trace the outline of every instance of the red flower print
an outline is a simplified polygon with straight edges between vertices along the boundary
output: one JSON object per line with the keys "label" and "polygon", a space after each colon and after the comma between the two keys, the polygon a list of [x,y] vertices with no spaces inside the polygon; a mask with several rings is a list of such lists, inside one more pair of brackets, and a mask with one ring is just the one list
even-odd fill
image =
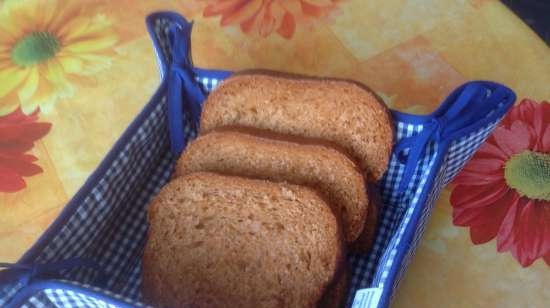
{"label": "red flower print", "polygon": [[6,116],[0,117],[0,192],[15,192],[27,187],[23,177],[32,176],[42,172],[42,169],[34,163],[37,159],[36,157],[25,153],[33,148],[34,142],[47,134],[51,127],[51,123],[38,123],[38,110],[30,115],[26,115],[18,108],[16,111]]}
{"label": "red flower print", "polygon": [[335,9],[341,0],[209,0],[204,12],[204,17],[221,16],[220,24],[223,26],[232,25],[240,25],[241,30],[246,33],[250,33],[255,32],[264,37],[276,32],[284,38],[289,39],[293,36],[297,24],[328,16],[329,13]]}
{"label": "red flower print", "polygon": [[536,259],[541,258],[550,266],[550,106],[548,102],[537,103],[531,100],[526,99],[513,108],[454,181],[455,187],[451,194],[450,201],[453,207],[453,223],[458,226],[469,226],[471,239],[474,244],[482,244],[496,238],[498,252],[509,251],[520,264],[525,267],[531,265]]}

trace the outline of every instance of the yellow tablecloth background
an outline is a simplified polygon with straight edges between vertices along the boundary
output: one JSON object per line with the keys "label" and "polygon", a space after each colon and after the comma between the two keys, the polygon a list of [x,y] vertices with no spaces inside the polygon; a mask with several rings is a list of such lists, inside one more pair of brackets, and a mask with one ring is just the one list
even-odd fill
{"label": "yellow tablecloth background", "polygon": [[[38,175],[26,178],[27,188],[17,193],[0,193],[0,261],[15,261],[25,252],[56,217],[64,206],[98,165],[109,149],[148,100],[159,83],[158,72],[152,47],[144,25],[145,15],[156,10],[174,10],[195,21],[192,44],[194,62],[198,66],[210,68],[238,69],[259,67],[303,73],[351,78],[364,82],[376,91],[395,109],[423,113],[433,110],[452,89],[464,81],[475,79],[488,79],[503,83],[513,88],[520,99],[528,97],[537,100],[550,100],[550,50],[520,19],[497,1],[485,0],[456,1],[452,0],[400,0],[378,1],[350,0],[339,3],[338,10],[328,19],[308,25],[297,25],[296,32],[289,40],[273,34],[265,38],[245,34],[236,27],[221,27],[219,18],[203,18],[204,0],[175,1],[82,1],[82,5],[95,6],[110,21],[118,39],[113,49],[111,66],[86,82],[76,83],[76,93],[72,98],[60,100],[51,111],[40,113],[40,121],[52,123],[52,129],[32,150],[44,172]],[[494,242],[479,246],[472,245],[467,229],[452,226],[449,190],[445,190],[438,201],[423,239],[394,301],[393,307],[546,307],[550,301],[550,270],[541,260],[527,268],[521,268],[509,254],[497,254]]]}

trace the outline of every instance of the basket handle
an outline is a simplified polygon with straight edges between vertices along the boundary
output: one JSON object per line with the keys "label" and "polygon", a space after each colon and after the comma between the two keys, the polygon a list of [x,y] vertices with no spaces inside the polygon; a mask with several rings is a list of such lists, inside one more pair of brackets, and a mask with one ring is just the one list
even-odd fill
{"label": "basket handle", "polygon": [[183,114],[186,113],[191,117],[190,124],[192,129],[197,130],[201,111],[201,104],[204,100],[206,96],[203,90],[195,79],[195,75],[190,56],[190,43],[192,23],[187,22],[185,23],[177,23],[170,25],[168,31],[171,48],[171,56],[172,60],[168,68],[167,77],[167,85],[168,89],[167,100],[167,113],[171,148],[171,152],[177,155],[181,154],[187,142],[184,130],[184,123]]}
{"label": "basket handle", "polygon": [[422,131],[416,135],[401,139],[393,151],[399,155],[408,149],[408,154],[404,160],[405,168],[398,187],[398,192],[403,192],[407,187],[415,171],[418,162],[424,154],[428,145],[432,142],[437,143],[444,141],[448,141],[465,129],[487,118],[493,112],[500,110],[502,114],[512,105],[515,100],[515,95],[511,90],[504,86],[491,82],[478,81],[465,84],[454,91],[447,98],[440,108],[427,118],[430,119],[425,123]]}

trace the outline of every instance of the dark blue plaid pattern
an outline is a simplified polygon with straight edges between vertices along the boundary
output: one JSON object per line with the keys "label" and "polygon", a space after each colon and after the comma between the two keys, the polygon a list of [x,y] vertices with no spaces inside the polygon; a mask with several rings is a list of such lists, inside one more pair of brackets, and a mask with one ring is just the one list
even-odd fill
{"label": "dark blue plaid pattern", "polygon": [[[145,308],[150,307],[141,303],[135,302],[116,294],[93,286],[63,281],[62,284],[48,287],[43,289],[26,300],[22,307],[37,308],[52,308],[75,307],[98,308],[116,308],[121,306],[111,300],[115,300],[119,303],[132,307]],[[92,295],[70,289],[72,286],[79,288],[83,288],[94,293]]]}
{"label": "dark blue plaid pattern", "polygon": [[[100,290],[97,286],[99,276],[91,269],[76,269],[63,273],[63,279],[81,284],[88,290],[130,303],[134,306],[141,306],[141,257],[147,229],[146,208],[149,201],[170,178],[176,159],[170,154],[166,118],[166,97],[162,93],[148,105],[154,106],[141,124],[135,134],[128,139],[100,179],[96,182],[75,211],[51,240],[36,256],[33,261],[42,263],[74,257],[84,257],[96,260],[110,277]],[[394,153],[391,158],[387,173],[380,184],[383,203],[376,237],[369,255],[351,255],[350,260],[353,267],[352,283],[348,298],[348,307],[352,303],[355,292],[359,289],[377,287],[393,293],[414,253],[415,248],[420,240],[432,208],[441,190],[463,166],[476,149],[485,139],[499,121],[495,120],[491,124],[452,142],[444,155],[441,165],[435,164],[439,149],[439,144],[430,143],[416,167],[414,175],[404,192],[397,191],[404,169],[402,157],[408,153]],[[44,289],[27,299],[24,307],[117,307],[114,303],[69,288],[56,287]],[[157,56],[162,68],[161,77],[165,72],[165,64],[170,62],[170,45],[167,28],[175,21],[161,17],[154,20],[152,35],[157,39]],[[411,224],[411,217],[416,210],[421,210],[420,223],[416,225],[411,246],[400,260],[397,256],[405,231]],[[424,129],[423,125],[400,121],[395,123],[397,141],[419,134]],[[207,93],[215,88],[220,81],[205,74],[199,74],[196,79]],[[17,285],[0,287],[0,307],[19,290]],[[196,135],[184,114],[185,136],[192,138]],[[425,191],[429,191],[427,201],[421,205],[419,198]],[[399,270],[396,279],[388,280],[391,271]],[[435,183],[427,186],[427,179],[435,176]]]}
{"label": "dark blue plaid pattern", "polygon": [[57,306],[49,299],[47,295],[42,292],[40,292],[27,300],[27,302],[21,307],[24,308],[56,308],[59,306]]}
{"label": "dark blue plaid pattern", "polygon": [[[350,258],[354,271],[348,301],[348,307],[352,303],[355,293],[358,289],[374,287],[384,288],[389,271],[394,265],[397,249],[406,226],[409,222],[415,203],[425,187],[426,178],[432,170],[432,166],[437,148],[436,144],[430,144],[424,157],[419,161],[415,171],[415,175],[404,192],[399,193],[396,188],[399,184],[405,166],[400,160],[399,153],[394,153],[391,158],[387,172],[381,183],[381,191],[384,207],[381,211],[381,216],[374,244],[368,256],[355,255]],[[415,125],[403,122],[396,122],[396,136],[397,142],[404,138],[414,136],[423,131],[423,124]]]}
{"label": "dark blue plaid pattern", "polygon": [[[108,288],[125,296],[134,297],[140,295],[137,291],[139,281],[130,281],[126,279],[133,270],[128,261],[141,254],[147,225],[143,209],[150,199],[169,178],[174,159],[167,150],[168,142],[165,125],[161,120],[165,117],[165,105],[161,103],[156,107],[108,170],[105,175],[57,235],[44,249],[37,259],[37,262],[46,263],[68,257],[85,257],[97,261],[110,277],[107,283]],[[66,279],[93,284],[96,277],[87,270],[75,270],[65,275]],[[135,283],[133,290],[128,289],[127,283]],[[122,293],[124,289],[129,290],[127,294]]]}
{"label": "dark blue plaid pattern", "polygon": [[[434,170],[432,165],[437,151],[436,145],[431,145],[417,167],[416,174],[406,193],[401,198],[397,197],[395,189],[404,168],[394,154],[387,174],[382,182],[383,187],[382,192],[386,208],[382,214],[382,221],[380,225],[376,241],[392,240],[383,249],[384,254],[380,257],[380,245],[375,245],[366,260],[355,257],[351,260],[357,264],[354,268],[354,276],[351,293],[348,299],[348,306],[353,300],[354,290],[361,288],[368,288],[372,287],[385,288],[387,276],[390,269],[395,266],[396,248],[400,242],[405,229],[413,212],[419,205],[422,209],[421,221],[416,227],[415,233],[410,248],[400,264],[397,278],[390,282],[393,294],[409,264],[424,232],[430,214],[439,196],[440,192],[465,164],[479,145],[483,143],[490,133],[499,122],[496,121],[479,130],[452,142],[446,153],[443,163],[438,169]],[[413,135],[423,129],[402,123],[397,123],[397,140]],[[425,189],[430,189],[430,193],[425,204],[418,204],[418,198]],[[431,173],[436,173],[434,184],[430,187],[425,187],[426,178],[432,177]],[[394,226],[400,221],[399,229],[395,232]],[[403,206],[408,208],[403,219]],[[416,189],[415,195],[410,193]],[[392,210],[391,205],[397,205]],[[391,222],[392,217],[396,222]],[[374,275],[373,269],[377,270]]]}
{"label": "dark blue plaid pattern", "polygon": [[445,173],[443,181],[443,185],[447,185],[458,173],[472,156],[479,145],[483,143],[498,124],[496,120],[495,122],[480,130],[479,132],[471,134],[453,142],[449,148],[445,160]]}
{"label": "dark blue plaid pattern", "polygon": [[23,285],[20,283],[16,283],[12,284],[8,284],[0,286],[0,307],[5,307],[7,303],[18,291],[22,289]]}

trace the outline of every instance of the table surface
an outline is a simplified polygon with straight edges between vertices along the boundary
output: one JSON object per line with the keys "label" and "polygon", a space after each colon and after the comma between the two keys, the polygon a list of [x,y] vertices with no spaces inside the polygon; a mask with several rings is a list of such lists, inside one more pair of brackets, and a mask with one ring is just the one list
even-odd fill
{"label": "table surface", "polygon": [[[357,0],[275,0],[270,8],[255,0],[244,0],[245,4],[238,9],[228,9],[223,6],[237,1],[198,0],[190,1],[15,1],[0,1],[0,147],[0,261],[16,261],[44,231],[97,166],[118,137],[148,100],[159,83],[157,66],[151,44],[144,25],[144,17],[152,11],[174,10],[195,21],[192,43],[194,63],[201,67],[230,69],[263,68],[356,79],[370,86],[394,109],[415,113],[429,113],[455,87],[469,79],[486,79],[501,82],[513,88],[521,99],[527,98],[539,101],[550,100],[550,52],[548,47],[510,11],[497,1],[485,0],[393,0],[384,2]],[[435,208],[423,239],[396,296],[393,307],[542,307],[550,302],[550,268],[541,259],[524,268],[508,253],[498,253],[494,240],[482,245],[472,245],[468,228],[453,226],[453,210],[449,201],[451,187],[444,190]],[[250,18],[258,10],[270,18]]]}

